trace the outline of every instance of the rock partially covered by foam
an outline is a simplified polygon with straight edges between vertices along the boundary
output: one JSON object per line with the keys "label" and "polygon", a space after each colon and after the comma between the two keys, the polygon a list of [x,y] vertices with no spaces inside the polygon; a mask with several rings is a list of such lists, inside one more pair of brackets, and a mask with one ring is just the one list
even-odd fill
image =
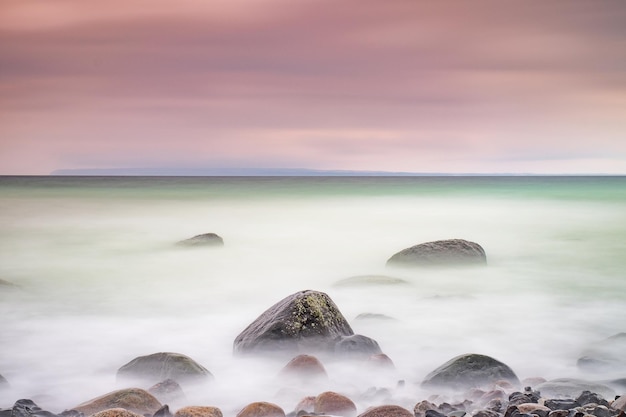
{"label": "rock partially covered by foam", "polygon": [[218,235],[214,233],[205,233],[203,234],[197,235],[191,238],[183,240],[178,242],[177,245],[182,246],[192,247],[209,246],[224,246],[223,238]]}
{"label": "rock partially covered by foam", "polygon": [[124,381],[141,381],[151,385],[168,379],[171,379],[179,383],[192,383],[205,382],[213,378],[212,374],[204,367],[189,357],[183,354],[168,352],[161,352],[138,357],[121,367],[117,372],[117,379]]}
{"label": "rock partially covered by foam", "polygon": [[516,386],[520,385],[519,379],[510,367],[503,363],[489,356],[477,354],[465,354],[454,358],[443,364],[427,375],[421,385],[426,388],[447,388],[459,390],[464,390],[469,388],[487,386],[491,385],[501,380],[507,381]]}
{"label": "rock partially covered by foam", "polygon": [[423,243],[405,249],[393,255],[387,262],[388,266],[414,267],[437,266],[486,265],[486,255],[484,249],[477,243],[461,239],[449,239]]}

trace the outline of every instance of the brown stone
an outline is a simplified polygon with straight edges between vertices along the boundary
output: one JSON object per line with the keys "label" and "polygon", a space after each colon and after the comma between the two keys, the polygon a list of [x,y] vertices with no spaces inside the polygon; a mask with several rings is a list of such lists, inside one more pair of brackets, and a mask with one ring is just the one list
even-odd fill
{"label": "brown stone", "polygon": [[317,414],[330,414],[345,417],[351,417],[356,416],[356,406],[352,400],[345,396],[334,392],[328,391],[318,395],[315,400],[314,412]]}
{"label": "brown stone", "polygon": [[83,413],[87,416],[104,410],[116,408],[122,408],[141,415],[148,414],[152,415],[163,406],[152,394],[142,389],[136,388],[129,388],[112,392],[85,402],[73,408],[75,410]]}
{"label": "brown stone", "polygon": [[415,405],[414,410],[414,416],[417,417],[424,417],[427,410],[433,410],[437,411],[438,407],[434,404],[433,403],[426,400],[423,400]]}
{"label": "brown stone", "polygon": [[393,405],[384,405],[370,408],[363,413],[357,417],[415,417],[410,411],[403,408],[399,406]]}
{"label": "brown stone", "polygon": [[204,406],[188,406],[180,409],[175,413],[174,417],[224,417],[220,409],[216,407]]}
{"label": "brown stone", "polygon": [[302,399],[296,406],[294,411],[297,413],[301,411],[304,411],[310,413],[314,412],[315,402],[316,397],[311,396],[307,396]]}
{"label": "brown stone", "polygon": [[148,392],[155,396],[161,403],[166,403],[170,404],[176,402],[184,401],[186,397],[182,389],[179,384],[175,381],[171,379],[167,379],[154,385],[148,389]]}
{"label": "brown stone", "polygon": [[528,413],[532,413],[537,410],[542,411],[549,413],[551,409],[543,405],[541,405],[537,403],[523,403],[525,404],[521,404],[517,405],[518,410],[523,414]]}
{"label": "brown stone", "polygon": [[274,404],[266,402],[255,402],[250,404],[245,407],[238,413],[236,417],[285,417],[285,414],[282,408]]}
{"label": "brown stone", "polygon": [[122,408],[111,408],[92,414],[91,417],[144,417],[144,416]]}
{"label": "brown stone", "polygon": [[281,370],[280,375],[282,377],[301,379],[307,379],[311,378],[316,379],[320,378],[327,379],[327,374],[323,365],[316,357],[311,355],[302,354],[295,357]]}

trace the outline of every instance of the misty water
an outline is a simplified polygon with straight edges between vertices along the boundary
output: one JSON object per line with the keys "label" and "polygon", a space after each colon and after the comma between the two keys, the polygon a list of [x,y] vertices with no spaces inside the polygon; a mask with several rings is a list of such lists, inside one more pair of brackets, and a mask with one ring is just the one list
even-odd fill
{"label": "misty water", "polygon": [[[626,376],[610,372],[589,374],[575,366],[580,353],[590,344],[626,330],[626,177],[605,177],[209,178],[156,178],[1,177],[0,182],[0,279],[16,285],[0,285],[0,372],[12,387],[0,392],[0,408],[11,407],[18,398],[33,398],[41,407],[57,412],[122,387],[115,379],[117,369],[136,357],[158,352],[178,352],[189,356],[210,370],[216,379],[207,386],[185,388],[185,405],[213,405],[230,416],[252,401],[273,401],[289,413],[302,397],[333,389],[352,397],[360,411],[380,401],[409,407],[430,395],[418,386],[427,373],[456,355],[473,352],[489,355],[509,365],[519,377],[572,377],[599,380]],[[333,299],[356,333],[374,338],[395,364],[395,372],[372,371],[358,361],[325,361],[329,381],[319,385],[294,386],[276,377],[288,360],[233,357],[233,339],[267,308],[288,295],[304,289],[322,290]],[[489,263],[483,268],[393,270],[384,264],[397,251],[421,242],[458,237],[482,244]],[[226,245],[220,248],[180,248],[174,243],[207,231],[221,235]],[[406,280],[405,284],[336,285],[341,280],[358,275],[385,275]],[[391,399],[363,399],[360,395],[372,386],[391,389]],[[383,314],[393,319],[356,319],[361,313]]]}

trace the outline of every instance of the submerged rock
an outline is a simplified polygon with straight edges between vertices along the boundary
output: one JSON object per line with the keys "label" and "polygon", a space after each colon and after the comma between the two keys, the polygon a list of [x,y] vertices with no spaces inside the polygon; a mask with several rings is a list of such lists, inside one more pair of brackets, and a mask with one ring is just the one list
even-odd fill
{"label": "submerged rock", "polygon": [[213,378],[212,374],[205,368],[186,355],[168,352],[161,352],[135,358],[117,370],[117,380],[143,381],[149,384],[154,384],[168,379],[172,379],[179,383],[191,383],[204,382]]}
{"label": "submerged rock", "polygon": [[590,346],[583,352],[577,362],[578,367],[585,370],[602,372],[605,371],[626,371],[626,333],[619,333]]}
{"label": "submerged rock", "polygon": [[477,243],[459,239],[450,239],[419,244],[403,250],[393,255],[387,262],[387,266],[403,266],[407,267],[418,266],[448,266],[471,265],[486,265],[486,255],[484,249]]}
{"label": "submerged rock", "polygon": [[349,336],[343,336],[335,340],[334,351],[338,356],[343,356],[367,359],[372,355],[377,354],[381,354],[382,352],[378,344],[374,339],[361,335],[353,335]]}
{"label": "submerged rock", "polygon": [[303,354],[295,357],[280,371],[280,376],[292,380],[310,381],[311,379],[315,380],[320,379],[327,379],[328,377],[327,373],[322,363],[315,356]]}
{"label": "submerged rock", "polygon": [[224,244],[222,237],[214,233],[207,233],[201,234],[188,239],[183,240],[178,242],[177,245],[182,246],[189,246],[193,247],[202,246],[223,246]]}
{"label": "submerged rock", "polygon": [[600,395],[605,398],[614,398],[615,392],[609,387],[603,384],[593,382],[579,379],[569,378],[560,378],[545,382],[536,386],[535,389],[540,392],[544,398],[563,399],[573,399],[577,398],[585,391],[589,391]]}
{"label": "submerged rock", "polygon": [[178,383],[172,379],[167,379],[154,385],[148,389],[148,392],[155,396],[161,403],[173,403],[185,401],[186,397],[182,389]]}
{"label": "submerged rock", "polygon": [[466,354],[454,358],[440,366],[427,375],[421,385],[427,388],[450,388],[458,390],[491,385],[501,380],[507,381],[516,386],[520,385],[519,380],[510,367],[503,363],[495,359],[485,355],[475,354]]}
{"label": "submerged rock", "polygon": [[398,278],[382,275],[362,275],[360,276],[355,276],[343,279],[335,283],[334,286],[342,287],[343,286],[360,286],[383,285],[406,285],[410,283],[405,280]]}
{"label": "submerged rock", "polygon": [[82,413],[86,416],[105,410],[113,408],[122,408],[141,415],[147,414],[152,415],[163,406],[152,394],[142,389],[136,388],[129,388],[112,392],[90,400],[80,404],[71,409]]}
{"label": "submerged rock", "polygon": [[332,352],[345,353],[356,347],[352,352],[368,351],[372,349],[371,339],[363,337],[355,340],[348,337],[355,335],[348,322],[328,295],[317,291],[308,290],[295,293],[278,302],[263,313],[236,337],[234,344],[234,353],[263,353],[267,354]]}

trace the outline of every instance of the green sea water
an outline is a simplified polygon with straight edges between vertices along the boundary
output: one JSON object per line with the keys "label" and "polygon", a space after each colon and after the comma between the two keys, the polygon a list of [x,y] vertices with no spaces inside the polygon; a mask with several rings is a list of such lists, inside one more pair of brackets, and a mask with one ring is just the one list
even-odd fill
{"label": "green sea water", "polygon": [[[0,279],[15,285],[0,285],[0,373],[10,381],[13,390],[0,396],[0,407],[10,407],[17,398],[40,396],[49,398],[51,411],[58,411],[116,388],[115,370],[135,357],[160,351],[176,351],[193,357],[214,373],[217,382],[209,392],[187,392],[190,401],[236,412],[242,402],[273,398],[281,389],[273,377],[285,363],[240,361],[232,357],[232,342],[238,333],[268,307],[293,292],[310,288],[328,293],[357,332],[375,338],[397,366],[393,376],[361,376],[362,366],[328,363],[329,385],[318,388],[358,393],[372,384],[393,387],[400,378],[407,381],[406,390],[395,400],[424,399],[418,383],[432,369],[456,355],[468,352],[487,353],[510,365],[521,378],[539,376],[547,378],[574,377],[598,380],[625,376],[622,369],[593,375],[576,367],[576,360],[587,346],[626,329],[626,177],[452,176],[414,177],[49,177],[0,177]],[[399,250],[422,242],[457,237],[477,242],[486,250],[488,264],[485,268],[396,270],[385,266],[386,260]],[[174,243],[207,231],[224,237],[224,248],[183,250]],[[346,278],[365,275],[389,276],[404,284],[336,285]],[[396,319],[391,321],[356,320],[361,313],[382,314]],[[276,398],[288,411],[304,392]],[[358,409],[372,404],[363,399]]]}

